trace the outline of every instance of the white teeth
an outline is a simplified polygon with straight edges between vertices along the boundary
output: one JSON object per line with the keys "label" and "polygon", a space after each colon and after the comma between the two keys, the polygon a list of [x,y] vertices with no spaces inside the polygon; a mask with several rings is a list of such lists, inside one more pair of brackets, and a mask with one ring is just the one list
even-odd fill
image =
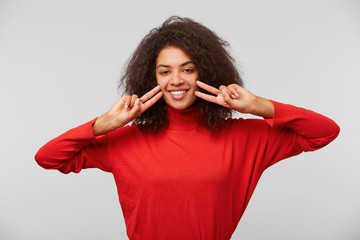
{"label": "white teeth", "polygon": [[170,91],[171,94],[176,95],[180,95],[185,93],[187,91],[183,90],[181,91]]}

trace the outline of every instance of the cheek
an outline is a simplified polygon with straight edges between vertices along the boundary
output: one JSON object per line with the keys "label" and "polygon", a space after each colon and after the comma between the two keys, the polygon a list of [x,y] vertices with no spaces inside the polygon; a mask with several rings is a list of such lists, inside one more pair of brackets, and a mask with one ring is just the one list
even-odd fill
{"label": "cheek", "polygon": [[188,83],[191,87],[191,88],[196,89],[198,88],[196,84],[196,81],[199,79],[197,78],[199,77],[195,76],[193,77],[187,81]]}
{"label": "cheek", "polygon": [[163,78],[159,77],[157,77],[157,83],[163,91],[165,89],[167,84],[167,80]]}

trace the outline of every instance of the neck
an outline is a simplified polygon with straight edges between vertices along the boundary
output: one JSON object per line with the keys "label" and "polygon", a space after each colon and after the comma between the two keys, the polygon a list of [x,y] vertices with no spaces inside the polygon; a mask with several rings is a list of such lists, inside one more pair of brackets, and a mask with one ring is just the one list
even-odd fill
{"label": "neck", "polygon": [[198,127],[198,120],[200,113],[200,108],[198,104],[194,104],[188,108],[181,110],[175,109],[167,105],[167,112],[169,123],[169,128],[167,129],[174,130],[189,130]]}

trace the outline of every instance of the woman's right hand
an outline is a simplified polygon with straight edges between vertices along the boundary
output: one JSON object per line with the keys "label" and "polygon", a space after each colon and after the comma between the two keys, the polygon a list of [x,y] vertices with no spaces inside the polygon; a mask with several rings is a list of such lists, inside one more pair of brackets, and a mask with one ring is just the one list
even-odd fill
{"label": "woman's right hand", "polygon": [[162,93],[160,90],[160,86],[157,86],[151,90],[140,98],[136,95],[131,96],[127,95],[122,96],[110,109],[110,110],[99,117],[97,119],[93,126],[93,132],[95,136],[104,134],[114,130],[120,127],[124,126],[145,111],[154,104],[162,97]]}

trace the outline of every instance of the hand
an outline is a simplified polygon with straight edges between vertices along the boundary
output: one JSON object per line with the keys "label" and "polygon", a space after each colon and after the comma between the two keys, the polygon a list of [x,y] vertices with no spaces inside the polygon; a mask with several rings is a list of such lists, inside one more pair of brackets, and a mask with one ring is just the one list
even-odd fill
{"label": "hand", "polygon": [[241,113],[248,113],[259,116],[266,117],[272,117],[274,112],[273,104],[268,100],[264,98],[255,95],[246,89],[236,84],[231,84],[228,86],[223,85],[218,89],[202,82],[197,80],[197,86],[201,88],[214,95],[203,93],[197,90],[195,93],[196,96],[203,99],[237,111]]}
{"label": "hand", "polygon": [[94,135],[100,135],[114,130],[120,127],[124,126],[145,111],[154,104],[162,97],[162,93],[160,90],[160,86],[157,86],[151,90],[140,98],[136,95],[131,96],[127,95],[122,96],[110,109],[109,111],[99,117],[93,125],[93,129]]}

